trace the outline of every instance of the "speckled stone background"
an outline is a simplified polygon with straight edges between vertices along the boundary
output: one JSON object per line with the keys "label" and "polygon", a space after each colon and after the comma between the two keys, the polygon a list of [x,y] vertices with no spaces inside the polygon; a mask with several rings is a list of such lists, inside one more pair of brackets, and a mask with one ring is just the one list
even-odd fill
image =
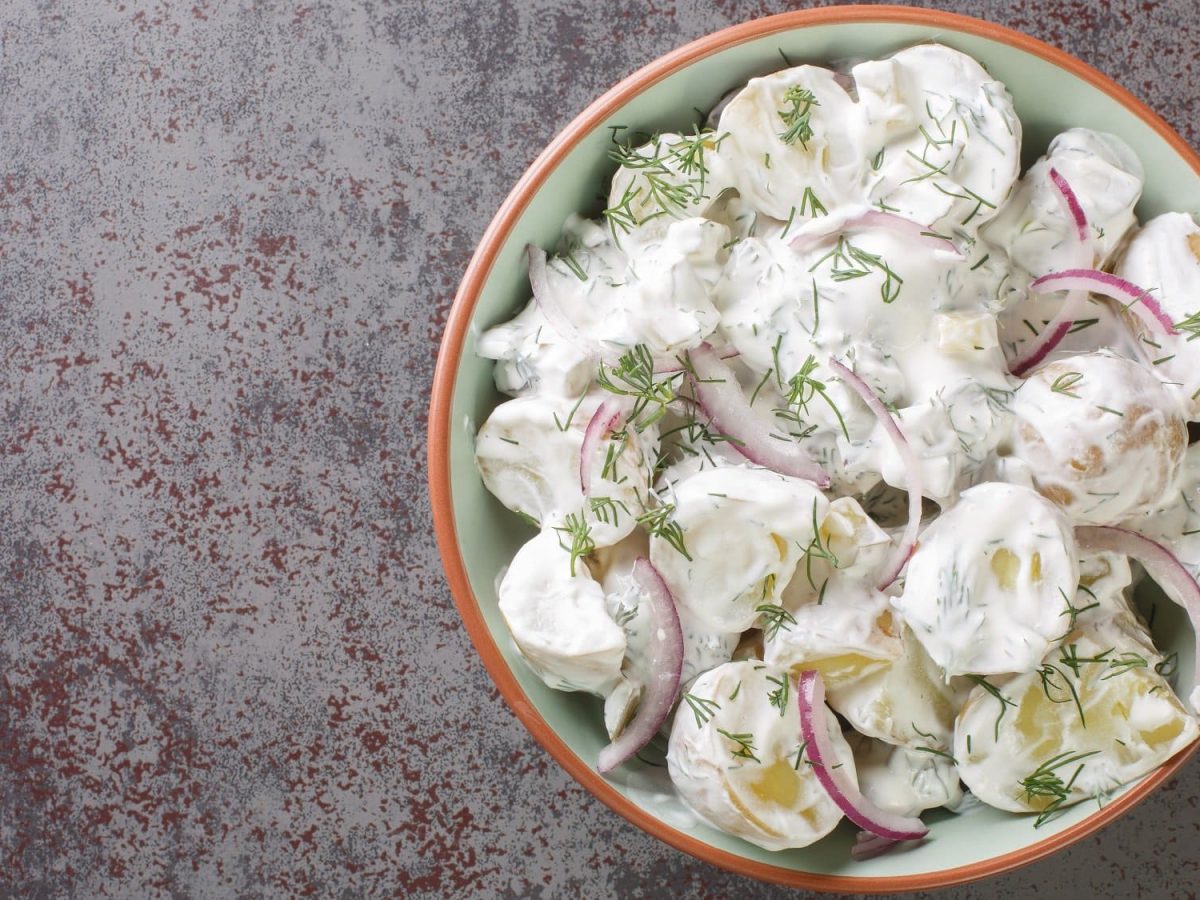
{"label": "speckled stone background", "polygon": [[[603,88],[672,47],[725,25],[794,6],[783,2],[508,0],[357,2],[6,0],[0,6],[0,896],[12,897],[471,896],[795,896],[718,871],[653,841],[592,799],[553,764],[500,701],[457,620],[430,531],[422,435],[437,343],[456,284],[491,213],[542,145]],[[1008,23],[1076,53],[1139,93],[1194,144],[1200,136],[1200,12],[1194,0],[966,0],[936,5]],[[1049,862],[944,897],[1193,896],[1200,877],[1200,759],[1125,820]]]}

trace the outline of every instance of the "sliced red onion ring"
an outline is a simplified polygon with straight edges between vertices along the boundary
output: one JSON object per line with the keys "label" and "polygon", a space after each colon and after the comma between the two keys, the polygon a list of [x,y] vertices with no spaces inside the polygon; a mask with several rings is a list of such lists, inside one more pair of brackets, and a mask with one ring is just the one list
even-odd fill
{"label": "sliced red onion ring", "polygon": [[549,284],[546,252],[540,248],[531,244],[526,246],[526,253],[528,264],[528,272],[534,300],[554,331],[564,340],[587,357],[597,356],[597,348],[585,338],[558,302]]}
{"label": "sliced red onion ring", "polygon": [[961,257],[959,250],[949,239],[940,237],[932,232],[930,227],[922,225],[917,221],[879,210],[871,210],[848,221],[844,227],[848,229],[857,228],[876,228],[889,229],[914,238],[917,242],[930,249],[946,251]]}
{"label": "sliced red onion ring", "polygon": [[1090,239],[1087,218],[1076,195],[1065,178],[1056,169],[1051,168],[1049,172],[1050,180],[1057,191],[1075,227],[1077,238],[1080,244],[1088,244]]}
{"label": "sliced red onion ring", "polygon": [[1178,334],[1171,319],[1166,314],[1156,299],[1145,290],[1117,276],[1094,269],[1071,269],[1045,275],[1035,280],[1030,286],[1030,290],[1036,293],[1047,293],[1063,290],[1073,290],[1086,291],[1115,299],[1136,315],[1153,331],[1165,334]]}
{"label": "sliced red onion ring", "polygon": [[754,414],[733,372],[720,358],[710,345],[705,343],[689,352],[691,368],[688,374],[697,401],[714,426],[723,434],[735,440],[729,445],[750,462],[769,468],[778,473],[811,481],[823,489],[830,485],[829,475],[809,457],[797,442],[774,437],[766,424]]}
{"label": "sliced red onion ring", "polygon": [[581,449],[579,474],[581,489],[585,497],[589,496],[590,488],[592,460],[602,437],[615,430],[621,419],[621,408],[614,399],[607,399],[600,403],[585,429]]}
{"label": "sliced red onion ring", "polygon": [[874,858],[888,852],[901,842],[878,836],[868,831],[860,831],[857,835],[855,844],[851,849],[851,857],[857,861],[862,861]]}
{"label": "sliced red onion ring", "polygon": [[908,496],[908,519],[900,543],[894,548],[877,585],[878,590],[883,591],[896,580],[915,547],[921,521],[923,486],[919,462],[898,423],[875,392],[858,376],[837,360],[830,360],[829,366],[866,404],[889,436],[905,468],[905,485]]}
{"label": "sliced red onion ring", "polygon": [[[1030,346],[1027,353],[1017,358],[1010,367],[1011,374],[1021,378],[1042,362],[1070,332],[1075,321],[1082,314],[1087,294],[1082,290],[1069,290],[1066,297],[1042,332]],[[1051,168],[1049,176],[1059,201],[1068,217],[1074,225],[1076,268],[1090,267],[1094,261],[1095,253],[1089,231],[1087,218],[1076,195],[1065,178],[1055,169]]]}
{"label": "sliced red onion ring", "polygon": [[910,219],[890,213],[872,209],[854,215],[826,217],[803,229],[791,242],[792,249],[799,251],[806,249],[833,233],[863,228],[874,228],[891,230],[910,237],[929,249],[945,251],[961,257],[961,253],[952,242],[933,233],[930,228]]}
{"label": "sliced red onion ring", "polygon": [[805,751],[815,776],[834,802],[854,824],[876,836],[891,841],[916,840],[928,835],[928,828],[919,818],[902,816],[882,810],[864,796],[842,767],[836,767],[837,761],[827,729],[825,690],[821,677],[816,670],[806,670],[799,676],[798,693],[802,738],[805,742]]}
{"label": "sliced red onion ring", "polygon": [[1018,377],[1023,377],[1037,366],[1057,347],[1070,331],[1081,310],[1081,302],[1085,295],[1080,292],[1071,291],[1053,318],[1033,345],[1030,353],[1017,359],[1010,368],[1011,375]]}
{"label": "sliced red onion ring", "polygon": [[649,666],[655,674],[645,690],[634,717],[621,733],[598,754],[597,770],[604,775],[635,755],[656,735],[672,709],[680,689],[684,648],[681,627],[674,599],[657,570],[647,558],[639,557],[633,565],[633,579],[643,593],[643,601],[650,604],[650,625]]}
{"label": "sliced red onion ring", "polygon": [[[1189,571],[1170,550],[1153,540],[1132,530],[1111,526],[1077,526],[1074,533],[1080,550],[1101,550],[1123,554],[1137,561],[1170,599],[1185,610],[1191,622],[1197,643],[1196,659],[1200,664],[1200,587]],[[1200,712],[1200,665],[1198,663],[1195,682],[1189,700],[1194,712]]]}

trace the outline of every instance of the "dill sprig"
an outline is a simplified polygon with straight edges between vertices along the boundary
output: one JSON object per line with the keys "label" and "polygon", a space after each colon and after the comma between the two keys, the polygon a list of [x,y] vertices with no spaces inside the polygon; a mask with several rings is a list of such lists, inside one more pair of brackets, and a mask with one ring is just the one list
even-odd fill
{"label": "dill sprig", "polygon": [[1200,338],[1200,310],[1175,323],[1174,327],[1177,331],[1188,334],[1187,340],[1190,341]]}
{"label": "dill sprig", "polygon": [[559,541],[561,548],[570,552],[570,573],[573,578],[576,573],[576,561],[580,558],[588,555],[596,549],[595,543],[590,534],[590,525],[580,516],[573,513],[567,515],[562,526],[555,526],[555,531],[559,533]]}
{"label": "dill sprig", "polygon": [[[1074,606],[1071,600],[1064,591],[1060,587],[1060,594],[1063,598],[1066,604],[1066,609],[1061,612],[1060,616],[1069,616],[1069,622],[1067,631],[1060,640],[1068,635],[1075,630],[1078,616],[1084,612],[1100,606],[1098,600],[1093,599],[1093,602],[1085,606],[1079,607]],[[1084,586],[1080,585],[1080,589],[1086,592],[1094,598],[1094,594]]]}
{"label": "dill sprig", "polygon": [[[1100,752],[1096,750],[1083,753],[1076,753],[1069,751],[1059,754],[1047,760],[1020,782],[1028,802],[1032,802],[1036,798],[1050,798],[1050,802],[1044,807],[1035,823],[1035,828],[1044,824],[1069,800],[1070,790],[1084,767],[1081,761]],[[1064,782],[1058,770],[1076,763],[1080,763],[1068,780]]]}
{"label": "dill sprig", "polygon": [[1061,654],[1059,662],[1072,670],[1077,679],[1080,675],[1081,665],[1090,664],[1105,663],[1109,661],[1109,657],[1114,648],[1110,648],[1092,657],[1078,657],[1078,649],[1076,644],[1072,643],[1061,648]]}
{"label": "dill sprig", "polygon": [[672,519],[675,509],[674,504],[666,503],[644,512],[636,517],[636,521],[644,527],[649,534],[665,541],[688,560],[693,559],[687,550],[683,531],[680,525]]}
{"label": "dill sprig", "polygon": [[697,728],[701,727],[711,719],[715,711],[720,710],[720,705],[716,701],[698,696],[684,691],[683,698],[690,708],[695,718]]}
{"label": "dill sprig", "polygon": [[625,515],[629,515],[629,509],[623,501],[614,499],[610,497],[595,497],[589,497],[589,505],[592,512],[601,523],[614,525],[614,527],[619,525],[619,513],[623,512]]}
{"label": "dill sprig", "polygon": [[1171,679],[1175,674],[1178,667],[1178,656],[1177,652],[1172,652],[1160,662],[1155,665],[1154,669],[1156,673],[1165,679]]}
{"label": "dill sprig", "polygon": [[565,422],[559,419],[557,412],[553,413],[553,417],[557,428],[560,432],[566,432],[570,427],[576,413],[583,401],[585,395],[581,395],[569,412]]}
{"label": "dill sprig", "polygon": [[1109,672],[1102,676],[1100,680],[1107,680],[1135,669],[1148,668],[1149,664],[1147,659],[1132,651],[1126,651],[1119,656],[1109,661]]}
{"label": "dill sprig", "polygon": [[820,104],[815,95],[809,90],[798,85],[792,85],[784,95],[784,103],[788,104],[788,108],[777,112],[786,129],[778,135],[785,144],[793,145],[798,141],[804,149],[808,150],[808,142],[814,134],[811,124],[812,109]]}
{"label": "dill sprig", "polygon": [[784,716],[787,708],[790,691],[790,678],[786,673],[778,678],[771,676],[766,676],[767,680],[778,686],[776,690],[768,692],[768,696],[769,704],[779,709],[780,717]]}
{"label": "dill sprig", "polygon": [[811,376],[818,367],[815,357],[809,354],[799,371],[788,380],[785,387],[786,393],[784,397],[787,407],[783,410],[776,410],[776,414],[795,422],[803,427],[805,423],[805,417],[809,416],[809,404],[813,398],[819,396],[833,412],[846,439],[850,440],[847,427],[841,412],[828,393],[825,382]]}
{"label": "dill sprig", "polygon": [[[1051,663],[1045,663],[1037,672],[1041,681],[1043,690],[1048,700],[1054,703],[1074,702],[1080,717],[1082,727],[1086,728],[1086,720],[1083,708],[1076,687],[1070,676],[1059,667]],[[1055,696],[1059,693],[1070,696]]]}
{"label": "dill sprig", "polygon": [[603,209],[601,214],[607,221],[614,240],[619,242],[618,229],[624,234],[628,234],[640,224],[632,204],[641,193],[641,189],[631,184],[624,191],[621,199],[616,205]]}
{"label": "dill sprig", "polygon": [[634,398],[634,405],[628,418],[639,432],[665,416],[668,404],[676,398],[676,383],[683,377],[683,372],[676,372],[663,377],[655,378],[653,354],[645,344],[638,344],[620,357],[616,366],[608,366],[601,362],[596,380],[601,387],[613,394]]}
{"label": "dill sprig", "polygon": [[813,264],[809,270],[810,274],[827,261],[831,263],[830,274],[835,282],[840,282],[865,277],[874,270],[883,274],[884,278],[880,288],[881,298],[885,304],[890,304],[898,298],[904,281],[880,255],[871,253],[856,246],[843,236],[839,236],[837,245]]}
{"label": "dill sprig", "polygon": [[736,749],[730,751],[734,758],[748,759],[761,763],[760,759],[755,755],[754,737],[752,733],[731,733],[723,729],[717,729],[718,733],[736,745]]}
{"label": "dill sprig", "polygon": [[989,682],[983,677],[975,674],[967,674],[967,678],[993,696],[1000,703],[1000,710],[995,723],[995,740],[999,741],[999,728],[1009,706],[1016,707],[1016,703],[1003,695],[997,687]]}
{"label": "dill sprig", "polygon": [[812,573],[812,562],[814,558],[827,560],[835,570],[840,565],[837,557],[824,541],[821,534],[816,513],[817,502],[814,497],[812,509],[812,524],[814,535],[805,549],[806,575],[810,585],[815,591],[816,587]]}
{"label": "dill sprig", "polygon": [[1078,400],[1080,396],[1074,392],[1074,387],[1080,383],[1083,379],[1082,373],[1071,371],[1058,376],[1052,384],[1050,390]]}
{"label": "dill sprig", "polygon": [[775,638],[780,630],[789,631],[797,622],[794,616],[784,608],[775,604],[765,603],[756,607],[756,611],[763,616],[763,629],[766,639],[771,640]]}
{"label": "dill sprig", "polygon": [[810,218],[829,215],[826,207],[817,196],[810,186],[806,186],[803,191],[799,208],[800,215],[805,215],[807,209]]}

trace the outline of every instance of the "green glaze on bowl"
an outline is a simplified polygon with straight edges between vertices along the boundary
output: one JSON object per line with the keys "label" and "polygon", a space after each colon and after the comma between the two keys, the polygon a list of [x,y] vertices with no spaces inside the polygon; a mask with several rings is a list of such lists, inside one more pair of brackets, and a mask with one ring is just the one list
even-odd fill
{"label": "green glaze on bowl", "polygon": [[[1009,88],[1024,127],[1024,164],[1040,156],[1053,136],[1068,127],[1079,126],[1116,133],[1136,150],[1146,169],[1146,188],[1137,212],[1142,220],[1167,210],[1200,211],[1200,162],[1162,122],[1094,71],[1046,46],[986,23],[928,11],[854,7],[779,16],[713,36],[659,61],[598,100],[534,165],[488,232],[456,301],[441,354],[431,416],[431,480],[439,538],[458,603],[480,651],[513,709],[557,758],[603,800],[664,839],[720,865],[757,876],[820,889],[893,890],[942,886],[1002,871],[1029,862],[1091,832],[1148,791],[1126,789],[1103,802],[1115,808],[1101,813],[1097,802],[1081,803],[1035,831],[1032,819],[978,806],[958,816],[941,811],[927,814],[932,836],[924,844],[861,863],[849,859],[855,828],[845,821],[832,836],[807,849],[771,853],[701,823],[673,796],[665,771],[637,761],[606,780],[617,795],[606,794],[593,765],[606,741],[599,700],[549,689],[522,663],[498,611],[495,585],[506,564],[533,531],[486,492],[473,464],[474,433],[501,398],[492,385],[492,363],[474,356],[479,332],[514,315],[530,298],[522,251],[527,242],[552,248],[569,213],[595,210],[596,193],[605,190],[614,168],[607,155],[613,125],[648,132],[688,129],[731,88],[790,63],[826,63],[883,57],[916,42],[935,41],[970,54]],[[1159,648],[1179,652],[1179,684],[1189,684],[1195,662],[1191,630],[1182,611],[1160,597],[1154,623]],[[1163,771],[1147,777],[1155,783],[1167,777]]]}

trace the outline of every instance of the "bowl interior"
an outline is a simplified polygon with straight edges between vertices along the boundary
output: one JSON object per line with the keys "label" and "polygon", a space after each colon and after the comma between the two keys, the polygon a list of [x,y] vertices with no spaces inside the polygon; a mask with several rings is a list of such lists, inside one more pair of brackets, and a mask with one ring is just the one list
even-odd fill
{"label": "bowl interior", "polygon": [[[490,363],[473,355],[479,331],[511,317],[530,297],[521,252],[526,242],[552,247],[568,213],[595,210],[614,168],[606,155],[612,125],[648,132],[688,129],[727,91],[753,76],[803,62],[827,63],[884,56],[919,41],[935,40],[972,55],[1009,88],[1024,126],[1025,164],[1041,154],[1054,134],[1071,125],[1118,133],[1138,152],[1147,173],[1146,191],[1137,211],[1142,219],[1164,211],[1200,209],[1200,176],[1157,131],[1107,93],[1051,62],[986,36],[921,24],[886,21],[811,25],[772,33],[722,49],[666,76],[626,102],[565,155],[516,219],[480,292],[457,366],[449,416],[449,471],[457,545],[483,622],[529,704],[589,770],[605,740],[598,700],[550,690],[520,661],[497,608],[495,585],[499,574],[532,531],[486,492],[472,463],[475,430],[502,397],[494,390]],[[1098,803],[1083,803],[1035,831],[1032,819],[977,807],[960,816],[932,812],[932,839],[921,847],[856,864],[849,859],[855,829],[846,822],[831,837],[810,848],[773,854],[699,823],[673,796],[664,770],[638,762],[608,780],[612,788],[666,826],[733,855],[798,872],[871,879],[926,875],[921,884],[938,885],[937,871],[981,864],[1062,832],[1097,812]],[[1158,601],[1153,625],[1158,646],[1179,652],[1179,682],[1188,683],[1194,663],[1187,618],[1169,602]]]}

